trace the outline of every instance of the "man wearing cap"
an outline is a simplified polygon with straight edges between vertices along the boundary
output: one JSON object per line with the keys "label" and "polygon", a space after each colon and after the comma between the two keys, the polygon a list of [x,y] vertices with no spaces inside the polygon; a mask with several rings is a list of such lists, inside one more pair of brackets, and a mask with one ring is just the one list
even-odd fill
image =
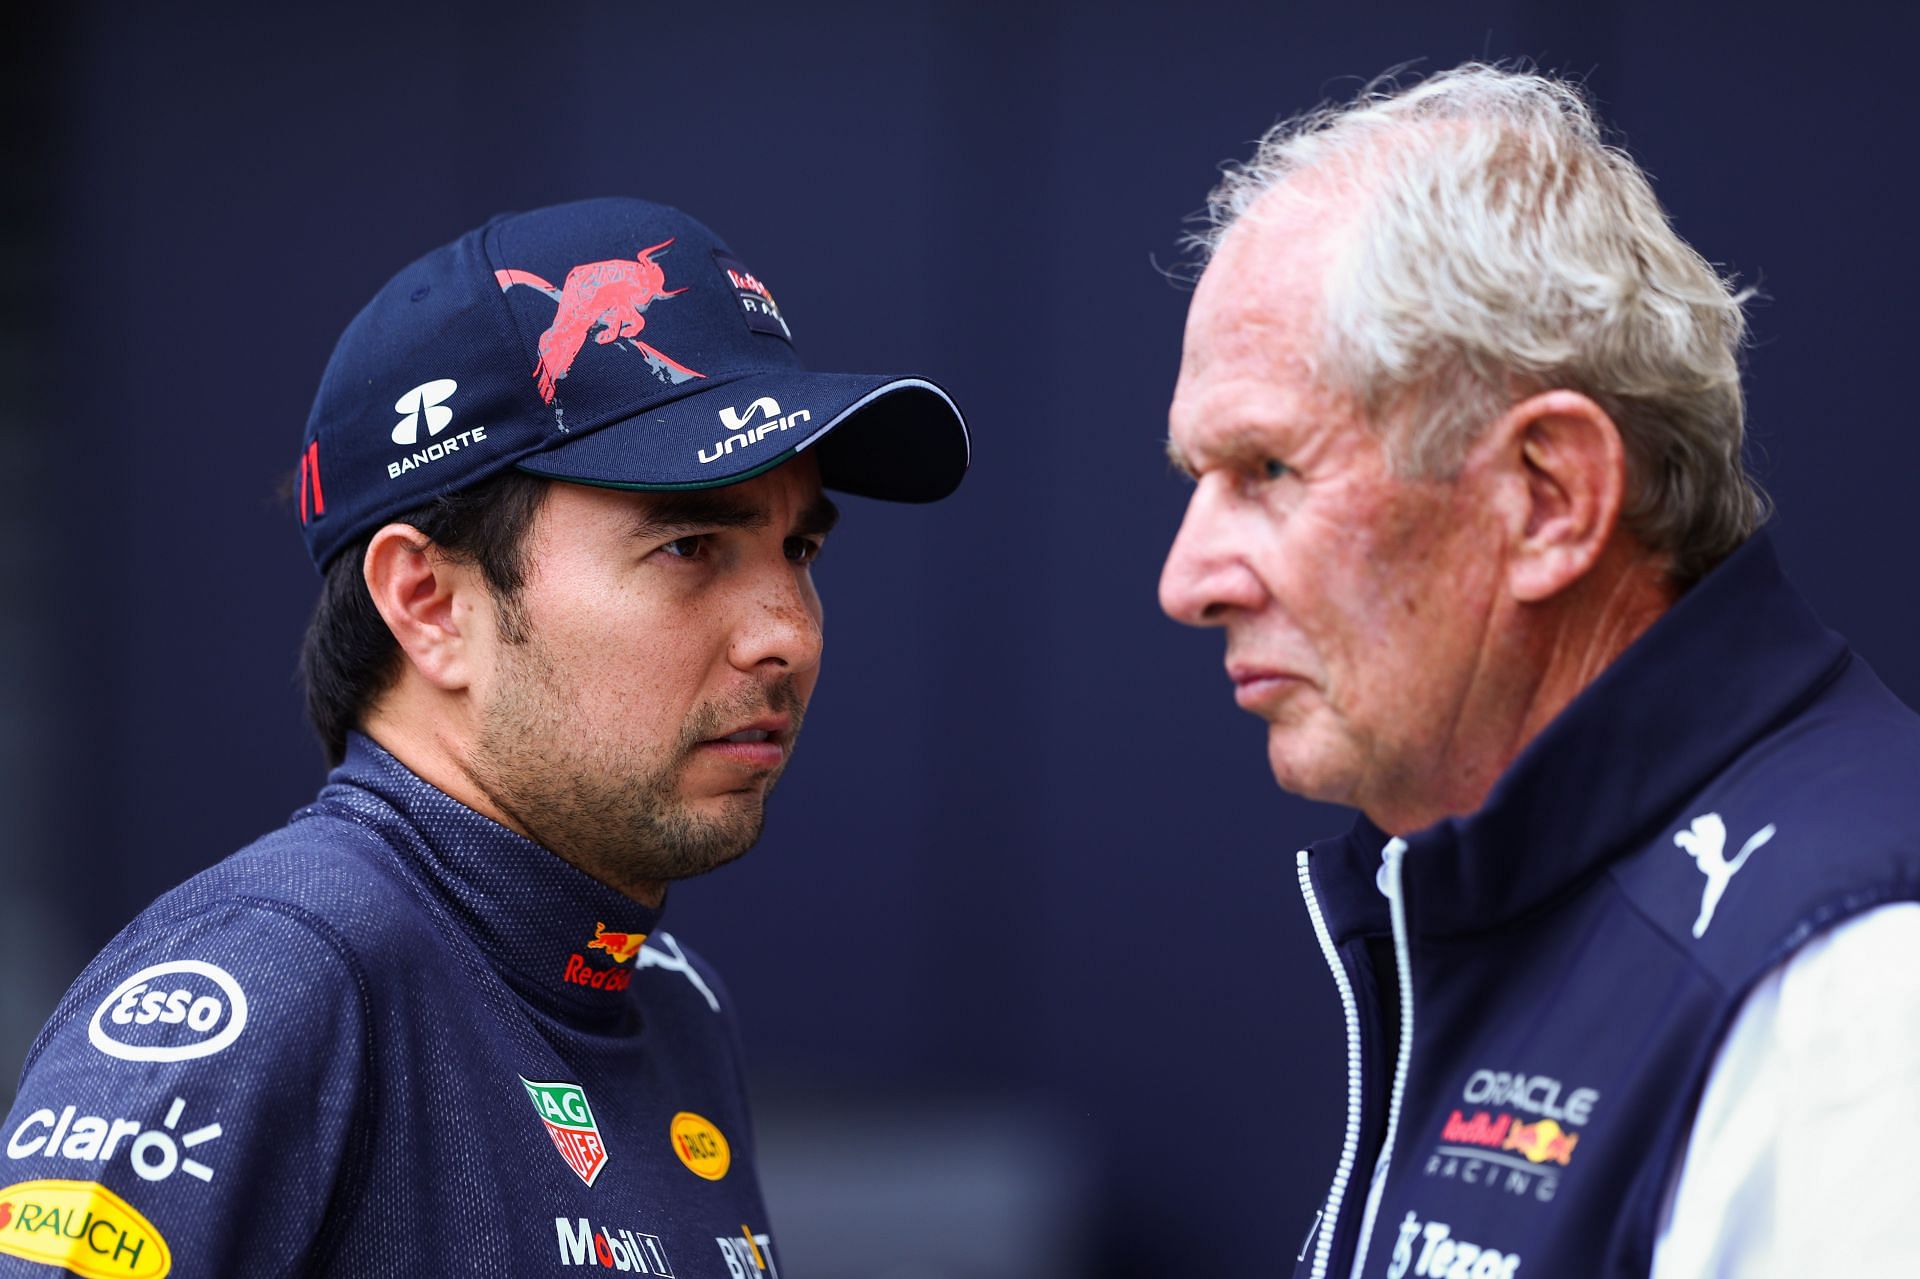
{"label": "man wearing cap", "polygon": [[1786,584],[1762,523],[1767,505],[1742,465],[1741,298],[1672,230],[1641,171],[1603,136],[1576,88],[1547,78],[1472,65],[1278,126],[1217,191],[1170,417],[1170,452],[1196,484],[1161,578],[1162,606],[1179,621],[1222,628],[1235,700],[1265,721],[1270,768],[1287,790],[1361,810],[1353,831],[1297,854],[1297,877],[1347,1021],[1348,1117],[1333,1186],[1305,1234],[1299,1273],[1310,1276],[1849,1275],[1913,1274],[1920,1173],[1887,1126],[1920,1106],[1920,723]]}
{"label": "man wearing cap", "polygon": [[299,520],[324,586],[302,655],[311,713],[335,768],[324,790],[286,825],[161,898],[118,936],[75,982],[32,1049],[0,1155],[0,1274],[44,1273],[35,1262],[96,1276],[533,1274],[582,1265],[685,1279],[778,1275],[779,1251],[760,1197],[731,1003],[716,973],[659,925],[667,884],[736,858],[758,838],[766,799],[793,746],[821,658],[821,610],[809,569],[836,517],[822,487],[914,503],[945,497],[967,468],[967,431],[947,395],[925,379],[812,373],[801,367],[773,294],[704,227],[677,211],[635,200],[598,200],[499,218],[402,270],[348,326],[324,374],[298,463]]}

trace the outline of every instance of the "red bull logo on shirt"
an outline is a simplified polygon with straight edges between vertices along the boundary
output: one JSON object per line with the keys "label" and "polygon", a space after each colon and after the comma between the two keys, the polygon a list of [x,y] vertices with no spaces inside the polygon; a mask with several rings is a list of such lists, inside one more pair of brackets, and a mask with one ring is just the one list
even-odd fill
{"label": "red bull logo on shirt", "polygon": [[1440,1141],[1451,1146],[1471,1146],[1492,1150],[1517,1152],[1532,1164],[1551,1162],[1567,1167],[1579,1138],[1578,1132],[1565,1130],[1554,1120],[1549,1119],[1530,1124],[1516,1123],[1514,1115],[1481,1111],[1468,1118],[1459,1110],[1453,1110],[1443,1128]]}
{"label": "red bull logo on shirt", "polygon": [[504,292],[517,284],[535,288],[556,302],[556,316],[537,341],[539,357],[534,373],[542,399],[551,405],[559,382],[567,377],[589,337],[601,347],[623,342],[641,354],[659,379],[672,384],[706,376],[674,360],[638,337],[646,324],[644,313],[655,300],[674,297],[686,289],[666,289],[664,271],[653,259],[674,242],[670,239],[640,251],[633,259],[617,259],[573,266],[559,289],[533,272],[502,268],[494,276]]}
{"label": "red bull logo on shirt", "polygon": [[646,939],[646,933],[608,932],[603,922],[596,922],[593,938],[587,945],[588,950],[602,950],[611,956],[616,963],[626,964],[632,960]]}
{"label": "red bull logo on shirt", "polygon": [[1562,1166],[1569,1165],[1573,1150],[1579,1139],[1579,1133],[1563,1131],[1556,1122],[1550,1119],[1527,1125],[1515,1125],[1504,1141],[1502,1149],[1520,1152],[1530,1163],[1538,1164],[1551,1161]]}
{"label": "red bull logo on shirt", "polygon": [[582,1088],[571,1082],[534,1082],[523,1078],[522,1082],[559,1155],[586,1185],[591,1186],[608,1162],[609,1157]]}
{"label": "red bull logo on shirt", "polygon": [[[627,967],[603,968],[590,963],[584,954],[576,952],[569,956],[562,975],[563,981],[571,984],[614,993],[627,990],[633,981],[633,970]],[[647,937],[644,933],[608,931],[603,922],[597,922],[593,936],[586,946],[587,951],[601,951],[610,956],[617,965],[629,965],[640,950]]]}

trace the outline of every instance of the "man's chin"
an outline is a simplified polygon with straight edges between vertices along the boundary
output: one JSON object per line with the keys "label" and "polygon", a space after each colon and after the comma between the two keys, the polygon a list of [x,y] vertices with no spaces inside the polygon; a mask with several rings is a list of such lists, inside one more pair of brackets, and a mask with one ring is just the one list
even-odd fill
{"label": "man's chin", "polygon": [[714,868],[745,854],[759,839],[765,825],[765,796],[759,787],[705,797],[682,808],[683,822],[679,824],[690,846],[698,846]]}
{"label": "man's chin", "polygon": [[1275,780],[1281,789],[1297,797],[1316,802],[1350,804],[1353,787],[1351,770],[1340,767],[1323,752],[1317,752],[1297,737],[1276,727],[1270,730],[1268,745],[1268,762]]}

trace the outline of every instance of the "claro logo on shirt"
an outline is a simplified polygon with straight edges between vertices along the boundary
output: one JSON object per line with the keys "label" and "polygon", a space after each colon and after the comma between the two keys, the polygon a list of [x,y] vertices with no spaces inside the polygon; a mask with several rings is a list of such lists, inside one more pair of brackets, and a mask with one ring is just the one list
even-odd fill
{"label": "claro logo on shirt", "polygon": [[[174,1097],[159,1126],[129,1118],[77,1114],[77,1107],[70,1104],[57,1113],[51,1108],[40,1108],[27,1115],[9,1136],[5,1150],[7,1157],[18,1161],[32,1157],[107,1164],[120,1154],[138,1176],[149,1182],[164,1181],[178,1171],[208,1184],[214,1179],[214,1169],[193,1154],[223,1135],[222,1125],[216,1122],[180,1131],[187,1108],[185,1098]],[[196,1153],[211,1158],[203,1148]]]}
{"label": "claro logo on shirt", "polygon": [[1521,1258],[1516,1254],[1503,1252],[1454,1237],[1450,1225],[1435,1221],[1422,1223],[1414,1212],[1408,1212],[1400,1225],[1386,1279],[1402,1279],[1410,1274],[1418,1279],[1511,1279],[1520,1268]]}
{"label": "claro logo on shirt", "polygon": [[162,1279],[172,1270],[168,1244],[155,1227],[118,1195],[99,1184],[64,1180],[34,1180],[0,1188],[0,1253],[63,1269],[87,1279]]}
{"label": "claro logo on shirt", "polygon": [[94,1048],[110,1056],[127,1061],[174,1062],[213,1055],[234,1043],[245,1029],[249,1009],[243,988],[227,971],[213,964],[195,960],[177,960],[150,966],[128,977],[102,1000],[89,1023],[88,1034]]}

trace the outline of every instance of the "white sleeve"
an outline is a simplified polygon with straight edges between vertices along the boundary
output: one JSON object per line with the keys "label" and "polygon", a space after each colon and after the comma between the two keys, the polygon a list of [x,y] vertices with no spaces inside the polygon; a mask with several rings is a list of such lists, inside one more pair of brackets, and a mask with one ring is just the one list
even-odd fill
{"label": "white sleeve", "polygon": [[1813,940],[1760,982],[1747,997],[1710,1071],[1691,1135],[1671,1177],[1654,1250],[1651,1279],[1766,1279],[1771,1276],[1920,1274],[1920,1164],[1906,1135],[1920,1112],[1920,903],[1902,903],[1874,909]]}

